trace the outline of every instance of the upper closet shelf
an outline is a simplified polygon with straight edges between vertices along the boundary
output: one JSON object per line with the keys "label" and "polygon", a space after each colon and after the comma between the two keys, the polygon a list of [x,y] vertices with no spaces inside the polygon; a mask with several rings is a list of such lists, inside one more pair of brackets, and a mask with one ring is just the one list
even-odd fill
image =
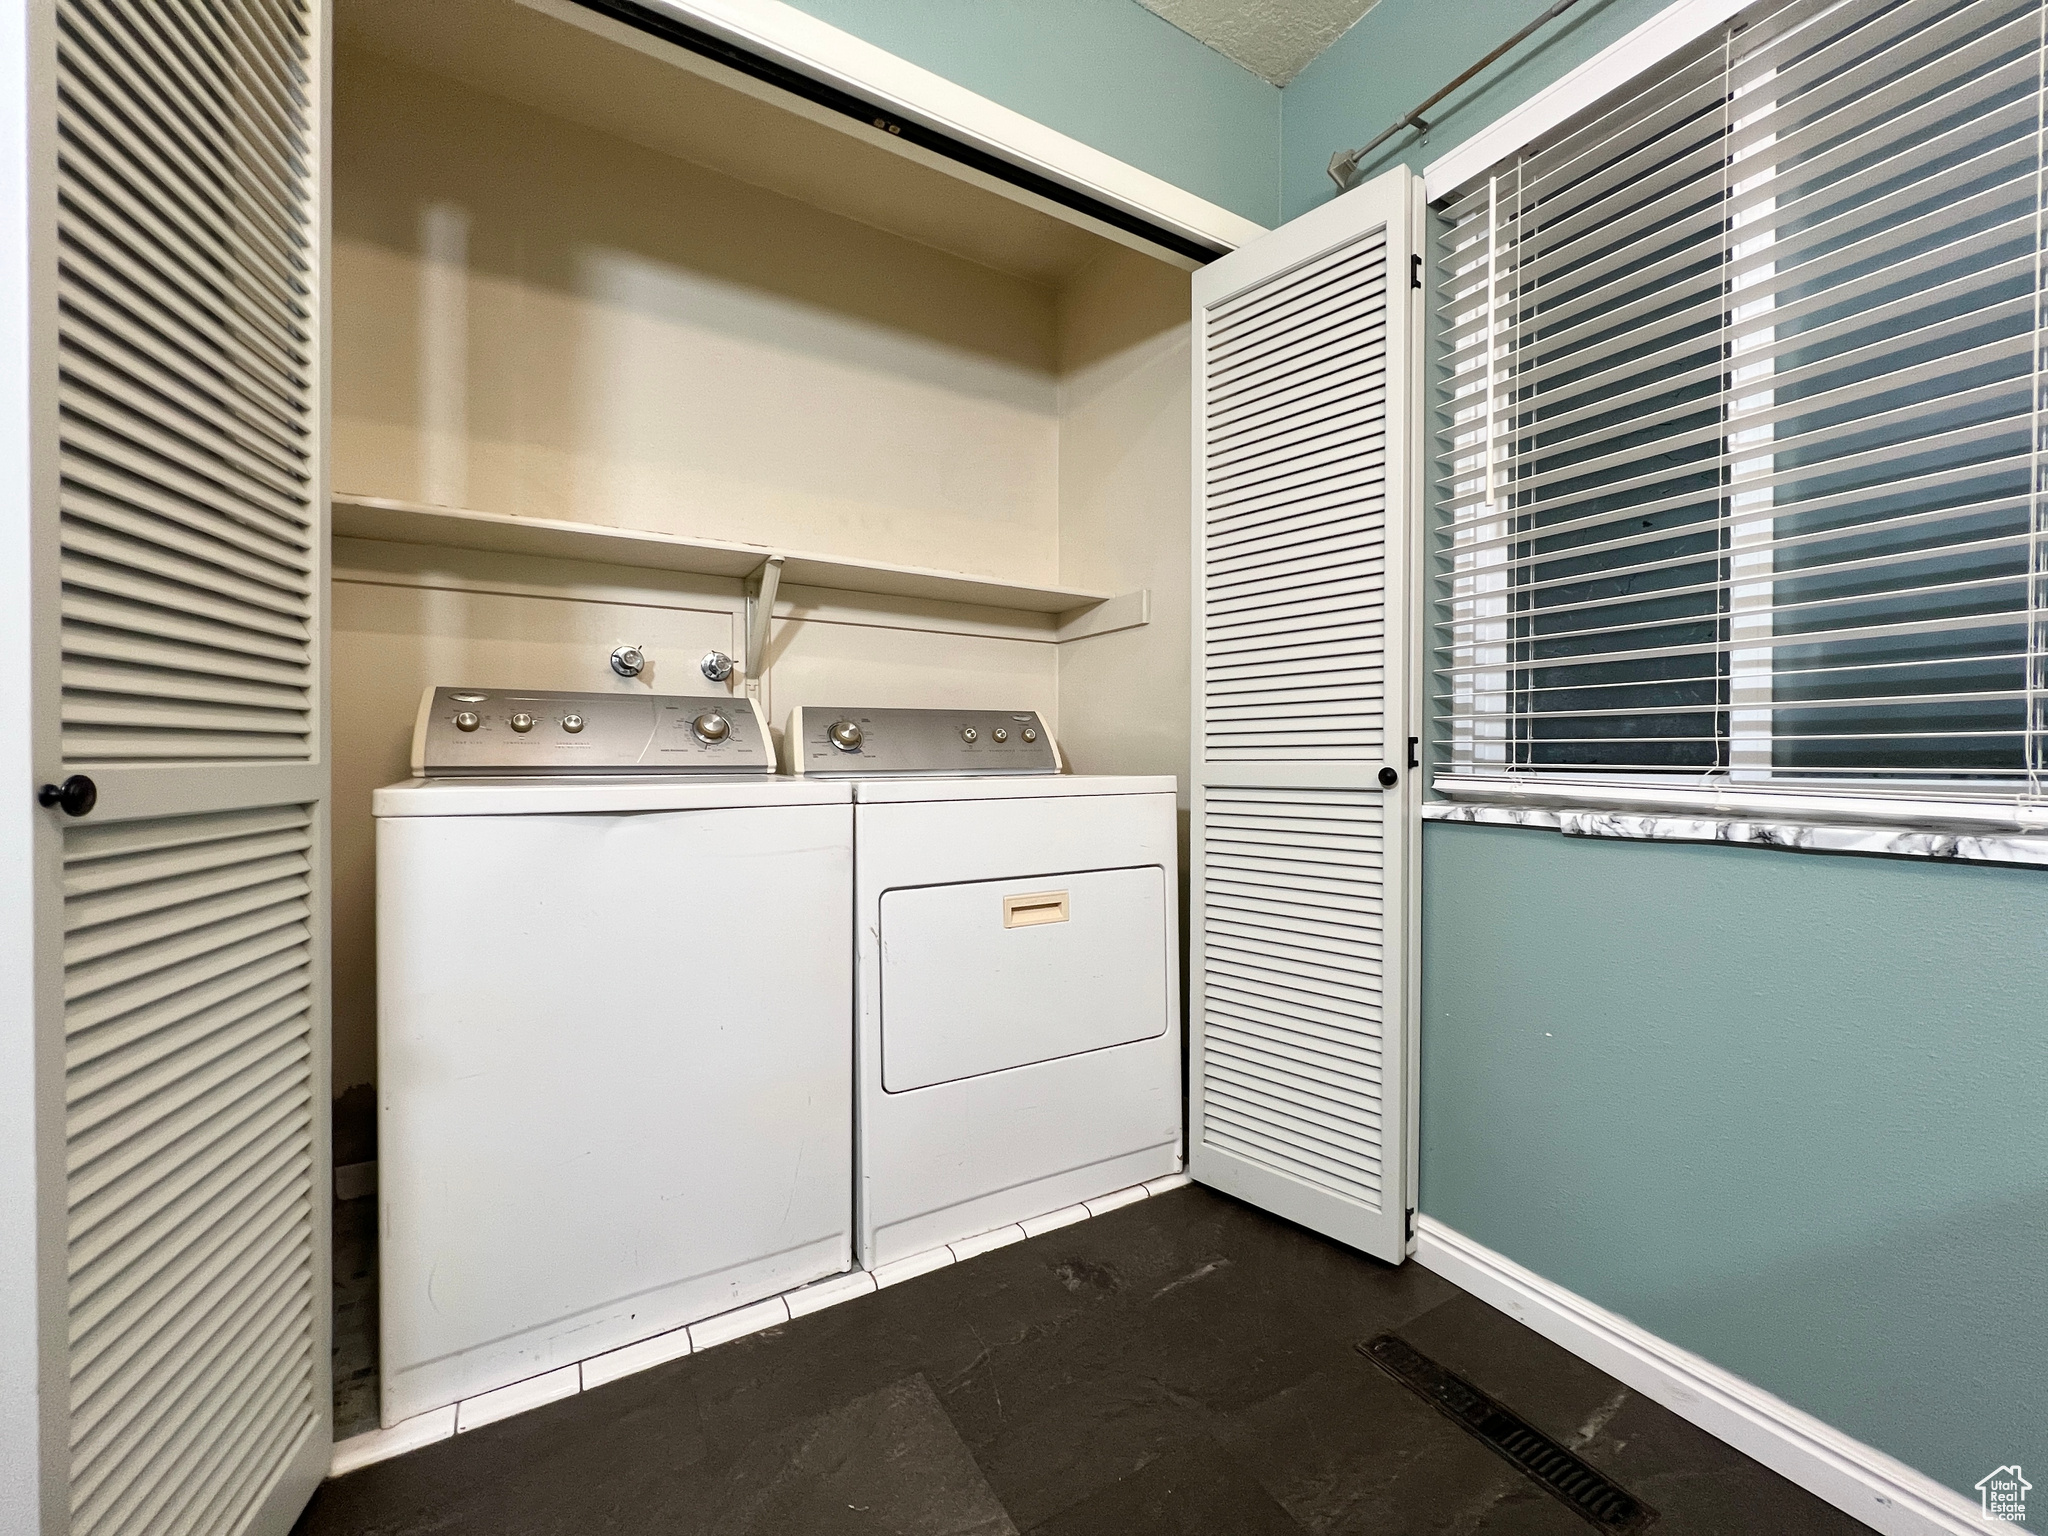
{"label": "upper closet shelf", "polygon": [[[1104,624],[1082,621],[1114,596],[1088,590],[1033,586],[962,574],[592,524],[423,505],[403,501],[337,493],[332,496],[332,532],[337,536],[616,564],[736,578],[756,576],[771,556],[783,556],[782,585],[804,586],[1061,615],[1080,633],[1103,633]],[[1145,594],[1126,594],[1118,608],[1141,602]]]}

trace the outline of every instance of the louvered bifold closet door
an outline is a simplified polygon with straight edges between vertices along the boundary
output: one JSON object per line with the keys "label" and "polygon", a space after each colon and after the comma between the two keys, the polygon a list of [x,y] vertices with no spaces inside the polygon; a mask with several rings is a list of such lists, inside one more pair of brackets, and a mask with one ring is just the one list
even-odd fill
{"label": "louvered bifold closet door", "polygon": [[67,837],[66,988],[73,1529],[80,1533],[238,1530],[319,1417],[312,1397],[320,1382],[313,1202],[312,815],[302,805],[77,826]]}
{"label": "louvered bifold closet door", "polygon": [[70,1531],[76,1536],[193,1536],[287,1531],[329,1460],[325,886],[323,351],[324,8],[314,0],[55,0],[54,266],[57,583],[51,710],[65,774],[91,777],[99,803],[61,830],[64,1188],[68,1274]]}
{"label": "louvered bifold closet door", "polygon": [[1196,505],[1190,1171],[1201,1180],[1391,1261],[1406,1253],[1411,1190],[1414,808],[1407,770],[1415,647],[1410,643],[1416,403],[1415,183],[1397,170],[1211,265],[1195,278]]}

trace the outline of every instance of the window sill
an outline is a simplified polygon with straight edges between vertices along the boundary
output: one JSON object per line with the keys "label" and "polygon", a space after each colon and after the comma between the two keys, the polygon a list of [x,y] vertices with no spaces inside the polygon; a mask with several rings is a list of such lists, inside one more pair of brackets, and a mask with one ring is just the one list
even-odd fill
{"label": "window sill", "polygon": [[1935,830],[1887,821],[1841,819],[1768,819],[1752,814],[1660,812],[1579,806],[1441,800],[1424,803],[1421,814],[1426,821],[1547,829],[1578,837],[1728,844],[1808,852],[1873,855],[2048,868],[2048,836],[1992,830]]}

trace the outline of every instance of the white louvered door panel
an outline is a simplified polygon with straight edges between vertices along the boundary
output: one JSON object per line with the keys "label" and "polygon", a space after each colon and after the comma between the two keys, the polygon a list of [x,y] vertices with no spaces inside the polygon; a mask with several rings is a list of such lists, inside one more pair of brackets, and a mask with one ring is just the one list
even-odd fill
{"label": "white louvered door panel", "polygon": [[124,0],[60,0],[58,7],[59,396],[62,488],[64,752],[68,761],[213,761],[312,756],[316,420],[313,225],[303,197],[309,130],[308,5],[277,0],[178,9]]}
{"label": "white louvered door panel", "polygon": [[33,771],[53,788],[90,779],[98,795],[40,809],[33,862],[45,1133],[39,1187],[48,1338],[64,1357],[45,1363],[40,1530],[83,1536],[283,1536],[330,1460],[326,883],[324,330],[327,13],[324,0],[38,0],[28,29],[29,75],[46,86],[30,121],[29,299],[36,326],[29,518]]}
{"label": "white louvered door panel", "polygon": [[1391,1261],[1406,1254],[1411,1209],[1416,817],[1409,766],[1419,650],[1412,635],[1418,517],[1413,475],[1418,404],[1416,184],[1404,169],[1378,179],[1203,270],[1195,279],[1196,515],[1194,820],[1191,976],[1191,1172],[1199,1179]]}
{"label": "white louvered door panel", "polygon": [[72,826],[65,832],[66,1087],[73,1532],[241,1531],[301,1442],[322,1425],[314,1394],[324,1380],[313,1223],[315,1084],[312,809],[289,806]]}

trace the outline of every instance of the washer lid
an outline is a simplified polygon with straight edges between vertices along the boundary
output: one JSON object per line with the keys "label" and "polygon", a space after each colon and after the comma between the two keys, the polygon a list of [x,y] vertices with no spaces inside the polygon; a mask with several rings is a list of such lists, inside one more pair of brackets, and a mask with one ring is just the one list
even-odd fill
{"label": "washer lid", "polygon": [[985,778],[893,778],[857,779],[851,782],[855,800],[864,803],[903,803],[912,802],[1048,798],[1177,793],[1177,780],[1171,775],[1125,776],[1083,775],[1050,775],[1041,777]]}
{"label": "washer lid", "polygon": [[377,818],[543,814],[620,813],[849,803],[852,794],[847,784],[764,777],[649,777],[445,778],[410,780],[380,788],[373,795],[373,813]]}

